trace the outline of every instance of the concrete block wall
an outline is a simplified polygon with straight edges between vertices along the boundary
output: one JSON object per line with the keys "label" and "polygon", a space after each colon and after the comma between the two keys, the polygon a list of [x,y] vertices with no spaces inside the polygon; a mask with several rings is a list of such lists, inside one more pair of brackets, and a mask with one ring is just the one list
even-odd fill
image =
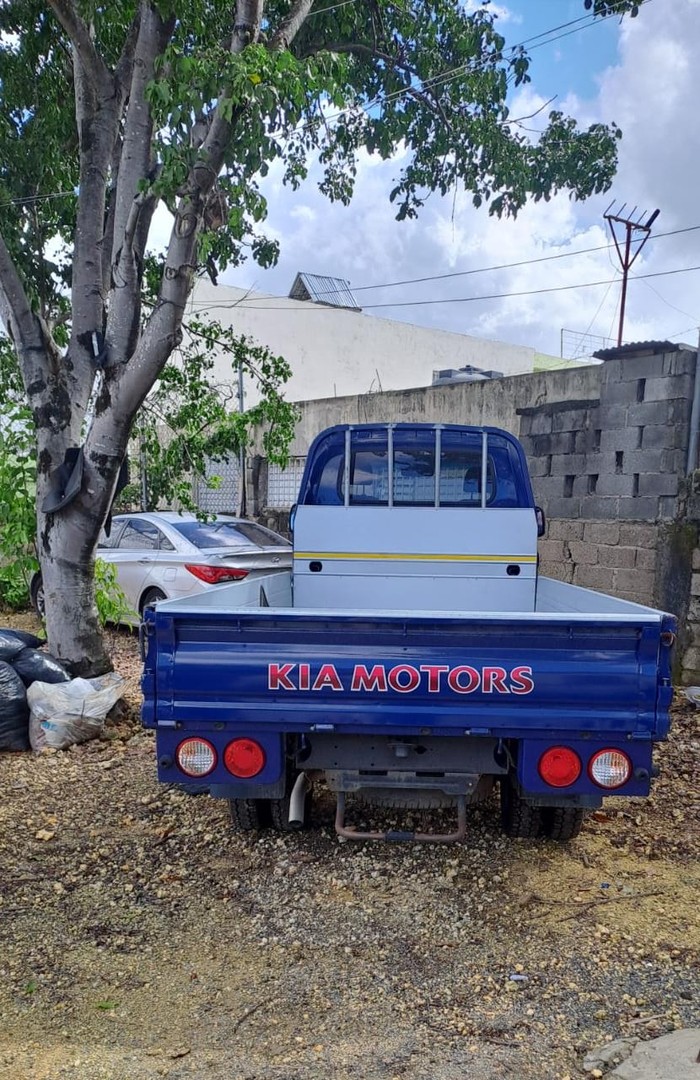
{"label": "concrete block wall", "polygon": [[622,522],[549,519],[546,538],[540,541],[540,570],[544,575],[585,587],[605,592],[640,603],[650,604],[656,591],[657,548],[659,540],[659,527],[654,523]]}
{"label": "concrete block wall", "polygon": [[546,513],[552,518],[651,522],[677,519],[683,490],[696,353],[687,349],[674,352],[606,359],[600,374],[599,392],[595,398],[544,403],[520,408],[520,436],[532,466],[534,490]]}

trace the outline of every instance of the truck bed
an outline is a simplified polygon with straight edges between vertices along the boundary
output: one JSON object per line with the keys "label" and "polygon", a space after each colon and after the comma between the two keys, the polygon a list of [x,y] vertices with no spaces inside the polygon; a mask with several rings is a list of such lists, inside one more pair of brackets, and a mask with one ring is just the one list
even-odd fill
{"label": "truck bed", "polygon": [[669,659],[675,621],[662,612],[540,576],[534,612],[308,610],[292,608],[289,577],[277,574],[213,590],[192,600],[161,602],[145,623],[148,646],[143,683],[145,724],[156,728],[249,729],[253,718],[257,729],[296,732],[460,734],[537,738],[563,731],[584,739],[602,731],[628,741],[651,741],[665,737],[671,692]]}

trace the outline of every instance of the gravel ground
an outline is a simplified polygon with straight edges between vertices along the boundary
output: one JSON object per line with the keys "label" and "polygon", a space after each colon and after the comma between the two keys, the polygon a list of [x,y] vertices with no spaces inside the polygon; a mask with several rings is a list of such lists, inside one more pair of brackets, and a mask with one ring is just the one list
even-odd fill
{"label": "gravel ground", "polygon": [[[700,1022],[700,927],[696,916],[700,883],[700,715],[683,703],[674,708],[673,736],[657,755],[663,772],[650,800],[610,800],[573,843],[507,841],[499,835],[496,802],[470,813],[467,842],[450,847],[342,843],[333,833],[331,798],[320,792],[307,834],[235,834],[229,830],[225,803],[156,784],[152,736],[138,727],[138,652],[132,635],[110,634],[116,667],[128,677],[126,706],[101,739],[63,753],[0,755],[0,1080],[57,1080],[62,1077],[120,1080],[329,1080],[559,1080],[579,1078],[584,1054],[608,1039],[629,1033],[645,1039]],[[33,626],[30,616],[13,618],[16,625]]]}

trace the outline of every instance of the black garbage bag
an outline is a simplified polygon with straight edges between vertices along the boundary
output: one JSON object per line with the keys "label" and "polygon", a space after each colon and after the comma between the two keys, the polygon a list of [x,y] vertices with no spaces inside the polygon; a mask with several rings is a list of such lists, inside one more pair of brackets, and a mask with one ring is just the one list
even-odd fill
{"label": "black garbage bag", "polygon": [[30,632],[22,630],[4,627],[0,627],[0,635],[6,634],[10,634],[19,639],[23,642],[24,646],[28,646],[34,648],[38,648],[46,644],[46,639],[40,637]]}
{"label": "black garbage bag", "polygon": [[29,749],[28,727],[29,723],[29,712],[25,687],[21,679],[10,664],[0,661],[0,750],[24,751]]}
{"label": "black garbage bag", "polygon": [[33,682],[38,681],[53,684],[66,682],[70,681],[71,677],[62,664],[50,654],[42,652],[34,648],[26,647],[9,662],[20,677],[25,686],[30,686]]}
{"label": "black garbage bag", "polygon": [[10,630],[0,629],[0,661],[10,661],[26,647],[26,643],[16,634]]}

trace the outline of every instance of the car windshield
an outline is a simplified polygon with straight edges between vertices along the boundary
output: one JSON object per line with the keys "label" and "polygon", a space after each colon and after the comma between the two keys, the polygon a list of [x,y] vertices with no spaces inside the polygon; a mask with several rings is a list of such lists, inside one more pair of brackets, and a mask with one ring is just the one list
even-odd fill
{"label": "car windshield", "polygon": [[261,548],[277,547],[286,548],[290,546],[284,538],[252,522],[233,522],[220,520],[211,522],[185,521],[171,524],[183,537],[200,549],[212,549],[248,547],[254,546]]}

